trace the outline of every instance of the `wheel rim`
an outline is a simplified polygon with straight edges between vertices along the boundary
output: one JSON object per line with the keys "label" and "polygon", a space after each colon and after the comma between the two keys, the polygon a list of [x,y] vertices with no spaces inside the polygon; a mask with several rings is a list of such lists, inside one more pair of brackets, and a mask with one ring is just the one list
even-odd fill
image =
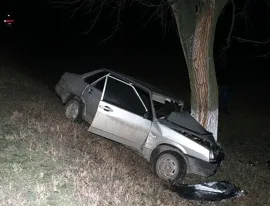
{"label": "wheel rim", "polygon": [[158,175],[159,176],[164,179],[169,180],[176,178],[179,172],[179,164],[177,159],[173,156],[169,154],[163,154],[158,160],[156,164],[156,171]]}
{"label": "wheel rim", "polygon": [[66,110],[66,115],[68,118],[75,119],[77,117],[79,110],[78,105],[77,105],[73,103],[69,105],[68,106]]}

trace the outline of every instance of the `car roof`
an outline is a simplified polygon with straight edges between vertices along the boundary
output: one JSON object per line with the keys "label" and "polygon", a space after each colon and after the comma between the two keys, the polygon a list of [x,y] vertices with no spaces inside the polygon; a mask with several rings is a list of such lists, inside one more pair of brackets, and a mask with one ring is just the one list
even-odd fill
{"label": "car roof", "polygon": [[110,73],[114,76],[119,78],[123,80],[125,80],[133,84],[143,88],[153,94],[153,93],[157,95],[163,96],[177,102],[183,102],[183,101],[179,99],[179,98],[172,94],[168,92],[162,90],[152,85],[140,80],[134,78],[124,74],[117,72],[115,72],[109,69],[105,68],[101,69],[95,70],[96,72],[101,71],[106,71]]}

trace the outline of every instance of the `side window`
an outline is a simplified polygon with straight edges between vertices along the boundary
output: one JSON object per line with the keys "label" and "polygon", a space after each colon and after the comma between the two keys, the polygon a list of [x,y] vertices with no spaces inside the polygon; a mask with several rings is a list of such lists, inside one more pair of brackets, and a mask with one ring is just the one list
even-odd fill
{"label": "side window", "polygon": [[106,88],[103,100],[120,108],[124,109],[128,111],[136,114],[142,116],[145,114],[145,109],[139,98],[132,87],[117,80],[113,78],[108,77]]}
{"label": "side window", "polygon": [[105,71],[101,71],[101,72],[96,73],[85,78],[84,79],[85,82],[89,84],[90,84],[102,77],[108,74],[109,73]]}
{"label": "side window", "polygon": [[105,76],[104,78],[103,78],[96,82],[93,86],[98,90],[102,92],[103,90],[106,78]]}

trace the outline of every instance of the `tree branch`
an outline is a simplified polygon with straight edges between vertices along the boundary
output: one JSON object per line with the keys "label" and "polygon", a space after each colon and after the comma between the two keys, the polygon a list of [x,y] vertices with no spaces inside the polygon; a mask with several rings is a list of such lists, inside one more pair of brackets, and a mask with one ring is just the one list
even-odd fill
{"label": "tree branch", "polygon": [[241,42],[246,43],[261,44],[269,44],[270,42],[270,40],[262,41],[253,40],[241,38],[239,37],[234,36],[231,38],[233,38]]}
{"label": "tree branch", "polygon": [[84,5],[84,3],[81,3],[80,7],[79,5],[75,10],[74,8],[73,14],[68,18],[71,19],[72,19],[78,10],[79,11]]}
{"label": "tree branch", "polygon": [[220,56],[222,56],[226,50],[230,47],[231,38],[235,22],[235,13],[236,9],[234,0],[230,0],[232,4],[232,20],[229,33],[227,38],[226,41],[226,46],[223,48],[221,54],[220,52]]}
{"label": "tree branch", "polygon": [[111,7],[114,11],[112,13],[118,8],[117,17],[117,24],[112,34],[102,41],[103,42],[111,38],[115,33],[119,27],[120,23],[120,15],[121,11],[127,4],[131,4],[135,2],[144,6],[147,8],[157,8],[151,15],[149,19],[145,22],[144,27],[153,19],[155,15],[161,19],[162,26],[166,27],[166,19],[165,18],[169,8],[170,8],[170,5],[180,0],[163,0],[157,1],[158,3],[151,3],[156,1],[146,0],[91,0],[51,0],[51,6],[57,8],[68,9],[71,13],[69,19],[72,19],[78,11],[88,8],[84,15],[87,15],[97,11],[97,13],[94,18],[93,22],[91,24],[90,28],[86,31],[80,34],[86,34],[90,32],[94,27],[97,22],[102,11],[105,6]]}
{"label": "tree branch", "polygon": [[253,57],[257,58],[269,58],[270,56],[270,52],[267,53],[263,55],[255,56]]}
{"label": "tree branch", "polygon": [[248,12],[250,5],[250,0],[246,0],[243,7],[241,8],[241,12],[238,12],[235,17],[236,19],[239,18],[243,18],[245,21],[246,33],[248,33],[249,28],[248,23],[248,21],[251,25],[252,23],[249,18],[248,16]]}
{"label": "tree branch", "polygon": [[110,35],[102,41],[102,43],[108,40],[115,34],[119,27],[120,23],[120,14],[121,10],[119,7],[117,17],[117,24],[115,28],[111,34],[112,35]]}
{"label": "tree branch", "polygon": [[150,8],[153,7],[161,7],[169,4],[168,3],[168,2],[157,4],[149,3],[142,0],[133,0],[145,6]]}
{"label": "tree branch", "polygon": [[[104,5],[102,2],[97,8],[101,8],[98,10],[98,12],[95,18],[94,19],[93,23],[92,23],[90,28],[85,32],[81,33],[82,34],[86,34],[90,32],[94,27],[96,25],[97,21],[98,20]],[[91,8],[92,10],[92,7]]]}

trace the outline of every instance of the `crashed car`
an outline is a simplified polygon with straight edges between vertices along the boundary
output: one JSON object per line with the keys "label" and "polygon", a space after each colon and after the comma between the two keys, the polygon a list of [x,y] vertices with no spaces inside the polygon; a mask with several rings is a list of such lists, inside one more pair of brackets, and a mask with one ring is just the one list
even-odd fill
{"label": "crashed car", "polygon": [[65,72],[55,87],[56,92],[65,106],[65,113],[66,117],[73,121],[84,120],[90,124],[88,131],[98,135],[120,143],[132,149],[144,158],[150,163],[152,169],[159,178],[166,180],[172,183],[177,183],[181,182],[187,173],[197,174],[203,176],[210,176],[215,174],[224,156],[222,149],[218,145],[212,134],[206,130],[187,112],[183,108],[184,103],[180,100],[150,85],[122,74],[106,69],[99,69],[82,75]]}

